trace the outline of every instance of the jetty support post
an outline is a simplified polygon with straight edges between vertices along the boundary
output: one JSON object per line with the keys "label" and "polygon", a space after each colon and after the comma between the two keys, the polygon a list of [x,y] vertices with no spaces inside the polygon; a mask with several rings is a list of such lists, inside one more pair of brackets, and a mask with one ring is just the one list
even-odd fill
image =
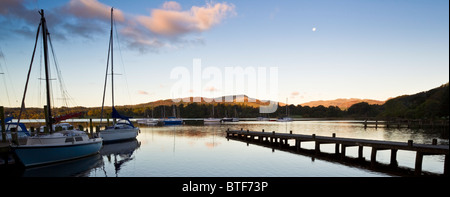
{"label": "jetty support post", "polygon": [[295,141],[295,145],[297,152],[299,152],[301,148],[301,143],[300,139],[297,139],[296,137]]}
{"label": "jetty support post", "polygon": [[1,128],[2,142],[6,142],[6,130],[5,123],[4,108],[3,106],[0,106],[0,114]]}
{"label": "jetty support post", "polygon": [[18,137],[17,128],[10,128],[11,133],[11,137],[13,144],[19,145]]}
{"label": "jetty support post", "polygon": [[422,171],[423,154],[423,153],[419,151],[417,151],[416,154],[415,169],[415,175],[421,175]]}
{"label": "jetty support post", "polygon": [[314,134],[312,134],[312,137],[315,142],[315,152],[316,154],[320,153],[320,141],[319,143],[316,139],[316,135]]}
{"label": "jetty support post", "polygon": [[364,160],[363,153],[363,147],[364,146],[360,145],[358,147],[358,159],[362,160],[363,158]]}
{"label": "jetty support post", "polygon": [[93,127],[92,118],[89,119],[89,124],[90,132],[91,138],[93,135]]}
{"label": "jetty support post", "polygon": [[443,172],[445,176],[449,176],[449,171],[448,173],[449,167],[448,169],[449,161],[449,154],[447,154],[445,155],[444,166],[444,170]]}
{"label": "jetty support post", "polygon": [[[343,143],[341,146],[341,159],[345,158],[346,152],[346,147]],[[339,150],[338,148],[336,151],[336,154],[338,154]],[[336,145],[338,145],[337,143]]]}
{"label": "jetty support post", "polygon": [[397,154],[398,149],[391,149],[390,165],[393,166],[397,167],[398,165],[397,158],[396,160]]}
{"label": "jetty support post", "polygon": [[377,149],[376,147],[372,147],[371,154],[371,165],[372,167],[376,165],[376,159]]}
{"label": "jetty support post", "polygon": [[[335,146],[335,154],[339,154],[339,148],[340,144],[338,143],[336,143]],[[336,133],[333,133],[332,136],[334,139],[336,137]],[[343,143],[342,146],[344,146]]]}

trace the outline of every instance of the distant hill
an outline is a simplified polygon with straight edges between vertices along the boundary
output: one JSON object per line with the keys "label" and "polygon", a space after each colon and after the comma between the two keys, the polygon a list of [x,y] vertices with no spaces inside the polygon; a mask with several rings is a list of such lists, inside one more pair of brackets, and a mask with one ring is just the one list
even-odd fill
{"label": "distant hill", "polygon": [[413,119],[422,118],[422,119],[449,117],[449,105],[450,101],[449,94],[449,82],[439,87],[412,95],[405,95],[390,99],[384,104],[384,110],[380,115],[386,117],[415,118]]}
{"label": "distant hill", "polygon": [[381,101],[368,99],[359,99],[355,98],[345,99],[339,98],[341,99],[329,100],[325,100],[313,101],[305,103],[299,104],[302,106],[316,107],[321,105],[325,107],[333,106],[337,106],[338,107],[342,110],[346,110],[353,105],[358,103],[365,102],[371,105],[382,105],[386,102],[385,101]]}
{"label": "distant hill", "polygon": [[[289,113],[292,117],[315,118],[342,118],[346,117],[357,118],[375,117],[384,118],[432,119],[440,119],[449,117],[449,82],[439,87],[412,95],[405,95],[393,98],[386,101],[381,101],[366,99],[340,99],[323,101],[316,101],[305,103],[298,105],[288,105]],[[214,98],[194,97],[188,97],[175,102],[171,99],[161,100],[135,105],[115,106],[122,115],[134,117],[148,117],[151,115],[155,117],[166,117],[172,114],[176,108],[176,116],[188,118],[204,118],[211,117],[212,108],[211,104],[215,105],[215,117],[225,117],[235,115],[241,118],[260,117],[259,106],[267,106],[270,102],[264,102],[258,99],[250,98],[245,95],[232,95],[234,96],[217,97],[218,102],[210,102]],[[84,114],[80,118],[100,117],[101,111],[101,107],[80,107],[68,108],[65,107],[53,109],[55,116],[81,112]],[[43,110],[40,108],[28,108],[24,111],[23,118],[33,119],[44,118]],[[285,103],[280,103],[276,112],[266,115],[270,117],[280,117],[284,116],[286,112]],[[5,108],[5,115],[18,117],[20,108]],[[104,114],[111,114],[111,107],[105,107]],[[175,104],[177,107],[170,107]],[[231,100],[234,102],[227,102]]]}
{"label": "distant hill", "polygon": [[[199,97],[190,97],[174,99],[170,99],[160,100],[131,106],[134,107],[155,107],[163,105],[169,106],[175,104],[177,105],[182,103],[185,104],[189,104],[194,102],[200,104],[207,104],[214,103],[227,104],[225,103],[232,104],[240,104],[256,108],[262,105],[262,106],[266,106],[270,103],[268,102],[264,102],[258,99],[251,98],[246,95],[232,95],[228,96],[225,96],[213,98]],[[232,102],[228,102],[228,101],[232,99]],[[174,103],[174,100],[178,101]],[[196,101],[201,101],[199,102]]]}

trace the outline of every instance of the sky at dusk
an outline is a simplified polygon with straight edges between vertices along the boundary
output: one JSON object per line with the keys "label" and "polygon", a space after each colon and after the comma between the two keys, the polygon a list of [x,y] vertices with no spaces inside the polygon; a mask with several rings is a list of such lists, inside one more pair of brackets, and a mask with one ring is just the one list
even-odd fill
{"label": "sky at dusk", "polygon": [[[384,100],[393,97],[425,91],[449,82],[449,0],[287,0],[231,0],[219,1],[191,0],[181,1],[141,0],[0,0],[0,81],[0,106],[19,107],[22,97],[40,18],[38,10],[44,9],[48,27],[65,88],[70,96],[69,106],[101,106],[109,40],[110,22],[110,8],[114,7],[115,27],[114,34],[115,104],[120,105],[137,104],[172,98],[171,90],[181,84],[185,89],[178,91],[181,96],[200,96],[215,97],[233,94],[244,94],[256,98],[276,98],[281,102],[297,104],[318,100],[329,100],[341,98],[354,98]],[[38,44],[26,100],[26,107],[41,107],[45,105],[43,75],[41,40]],[[250,85],[251,77],[227,90],[227,68],[241,68],[255,75],[257,79],[265,79],[266,90],[255,89]],[[60,101],[58,80],[52,80],[55,105],[60,106]],[[184,83],[173,73],[182,70],[189,79]],[[270,68],[277,68],[276,82],[270,80]],[[201,58],[201,74],[195,72],[194,63]],[[270,84],[277,84],[276,92],[269,91]],[[110,105],[109,89],[106,105]],[[52,78],[56,78],[56,71],[52,71]]]}

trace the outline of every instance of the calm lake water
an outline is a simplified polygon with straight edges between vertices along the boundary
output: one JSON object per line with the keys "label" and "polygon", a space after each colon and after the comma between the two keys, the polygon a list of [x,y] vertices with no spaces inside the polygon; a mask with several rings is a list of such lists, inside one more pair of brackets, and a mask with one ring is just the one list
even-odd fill
{"label": "calm lake water", "polygon": [[[325,136],[330,136],[335,132],[337,137],[346,137],[407,142],[410,138],[416,143],[431,143],[433,138],[438,139],[438,144],[449,144],[449,140],[442,137],[440,132],[430,132],[422,130],[375,128],[364,128],[363,123],[348,121],[297,121],[285,123],[279,122],[263,122],[249,121],[247,122],[229,123],[220,125],[200,126],[140,127],[141,131],[136,140],[119,143],[104,145],[100,154],[82,159],[50,166],[28,169],[23,172],[22,176],[60,176],[113,177],[368,177],[391,176],[391,175],[362,168],[314,158],[305,155],[301,155],[251,144],[226,138],[226,129],[247,129],[255,131],[273,131],[288,133],[291,129],[294,133],[305,134],[313,134]],[[423,162],[423,171],[438,173],[443,173],[444,156],[425,156]],[[407,151],[398,151],[397,156],[398,165],[414,169],[415,152]],[[390,150],[377,152],[377,162],[389,164],[390,159]],[[348,147],[346,155],[352,157],[357,157],[358,148]],[[334,152],[334,145],[325,145],[321,145],[321,151],[328,152]],[[366,160],[370,160],[370,147],[364,147],[364,156]],[[303,142],[301,147],[314,149],[314,143]]]}

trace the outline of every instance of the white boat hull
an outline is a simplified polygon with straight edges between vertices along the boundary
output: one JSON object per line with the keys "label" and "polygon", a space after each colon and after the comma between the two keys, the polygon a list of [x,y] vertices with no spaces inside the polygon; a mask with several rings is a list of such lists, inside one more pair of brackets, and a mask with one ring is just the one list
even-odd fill
{"label": "white boat hull", "polygon": [[13,147],[16,154],[25,167],[29,167],[34,166],[47,164],[75,159],[84,157],[98,153],[102,146],[102,140],[99,138],[93,138],[95,139],[90,139],[87,142],[58,144],[50,144],[28,145],[21,145]]}
{"label": "white boat hull", "polygon": [[281,118],[277,119],[277,122],[292,122],[292,118],[288,117],[283,117],[285,118]]}
{"label": "white boat hull", "polygon": [[103,139],[104,143],[127,140],[134,139],[137,137],[139,130],[139,128],[135,127],[136,128],[117,129],[109,129],[103,130],[99,132],[99,137],[101,137]]}
{"label": "white boat hull", "polygon": [[210,118],[208,119],[204,119],[204,124],[221,124],[222,119],[221,121],[221,119]]}

